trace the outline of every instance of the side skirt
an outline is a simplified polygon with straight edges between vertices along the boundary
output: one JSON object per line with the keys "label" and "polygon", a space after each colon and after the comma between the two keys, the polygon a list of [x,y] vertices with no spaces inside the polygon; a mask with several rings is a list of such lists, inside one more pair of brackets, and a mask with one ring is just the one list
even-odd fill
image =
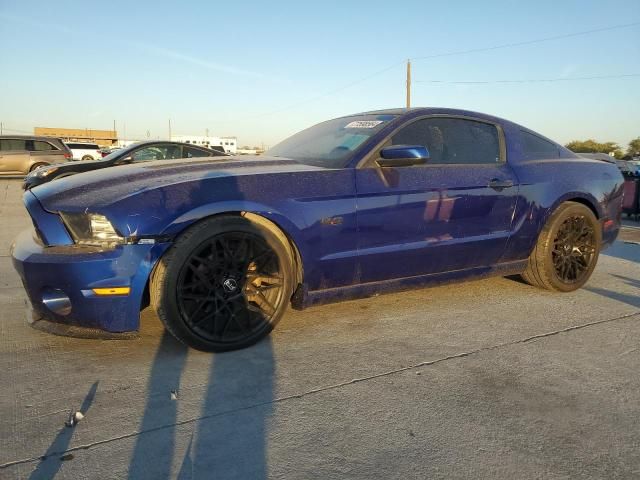
{"label": "side skirt", "polygon": [[528,260],[522,260],[483,267],[432,274],[387,280],[314,291],[308,291],[306,284],[299,284],[291,300],[293,309],[301,310],[312,306],[369,297],[379,294],[403,291],[423,287],[436,286],[463,281],[476,280],[494,276],[505,276],[519,274],[525,270]]}

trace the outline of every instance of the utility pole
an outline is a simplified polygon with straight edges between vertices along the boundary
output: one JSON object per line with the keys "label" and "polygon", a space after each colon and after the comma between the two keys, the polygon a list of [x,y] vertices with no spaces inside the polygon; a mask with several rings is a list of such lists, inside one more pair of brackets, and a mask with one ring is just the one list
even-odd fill
{"label": "utility pole", "polygon": [[411,104],[411,63],[409,58],[407,61],[406,82],[406,109],[410,108]]}
{"label": "utility pole", "polygon": [[3,124],[4,123],[0,122],[0,135],[4,134],[3,133]]}
{"label": "utility pole", "polygon": [[206,137],[209,137],[209,130],[207,127],[206,132]]}
{"label": "utility pole", "polygon": [[171,141],[172,137],[171,124],[171,120],[169,117],[168,121],[169,137],[169,141]]}

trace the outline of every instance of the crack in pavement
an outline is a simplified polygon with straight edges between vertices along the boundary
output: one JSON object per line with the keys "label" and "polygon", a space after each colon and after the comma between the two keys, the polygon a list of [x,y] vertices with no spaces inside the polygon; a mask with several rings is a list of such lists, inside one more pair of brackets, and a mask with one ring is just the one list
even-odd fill
{"label": "crack in pavement", "polygon": [[32,462],[45,460],[50,457],[59,456],[72,452],[90,449],[94,447],[151,433],[169,428],[186,425],[213,418],[274,404],[280,403],[293,399],[297,399],[335,389],[404,372],[418,368],[429,366],[486,352],[550,337],[563,333],[579,330],[585,328],[627,319],[640,315],[640,310],[617,317],[567,327],[549,332],[533,335],[522,339],[514,340],[451,355],[371,375],[313,389],[297,394],[292,394],[267,401],[207,415],[199,416],[149,429],[109,438],[86,444],[73,447],[57,452],[52,452],[47,455],[16,460],[0,464],[0,469],[5,469],[9,467]]}

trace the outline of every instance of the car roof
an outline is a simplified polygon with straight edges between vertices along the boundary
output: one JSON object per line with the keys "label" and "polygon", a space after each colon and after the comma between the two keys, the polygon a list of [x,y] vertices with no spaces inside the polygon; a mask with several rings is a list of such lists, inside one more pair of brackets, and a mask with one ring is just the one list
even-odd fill
{"label": "car roof", "polygon": [[35,135],[0,135],[0,139],[6,138],[19,139],[25,139],[40,140],[44,141],[51,140],[56,140],[63,141],[58,137],[41,136]]}
{"label": "car roof", "polygon": [[409,115],[413,116],[434,114],[447,115],[457,115],[471,117],[505,123],[513,124],[514,123],[505,119],[484,113],[469,110],[440,107],[412,107],[410,108],[394,108],[368,111],[344,116],[347,117],[362,115],[393,115],[402,116]]}
{"label": "car roof", "polygon": [[199,146],[201,145],[192,144],[181,142],[165,140],[148,140],[144,141],[138,142],[130,144],[126,147],[119,147],[122,148],[137,147],[146,145],[165,144],[179,145],[199,148],[207,150],[207,147]]}

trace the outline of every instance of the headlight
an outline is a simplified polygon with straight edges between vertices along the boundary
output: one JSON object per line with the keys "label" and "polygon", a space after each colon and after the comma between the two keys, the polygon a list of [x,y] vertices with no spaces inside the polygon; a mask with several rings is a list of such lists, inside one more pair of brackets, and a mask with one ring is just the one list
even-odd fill
{"label": "headlight", "polygon": [[55,172],[60,168],[57,167],[41,167],[37,169],[31,174],[37,177],[45,177]]}
{"label": "headlight", "polygon": [[93,245],[120,244],[124,243],[125,239],[119,235],[110,222],[104,215],[87,213],[59,213],[74,241],[78,244]]}

